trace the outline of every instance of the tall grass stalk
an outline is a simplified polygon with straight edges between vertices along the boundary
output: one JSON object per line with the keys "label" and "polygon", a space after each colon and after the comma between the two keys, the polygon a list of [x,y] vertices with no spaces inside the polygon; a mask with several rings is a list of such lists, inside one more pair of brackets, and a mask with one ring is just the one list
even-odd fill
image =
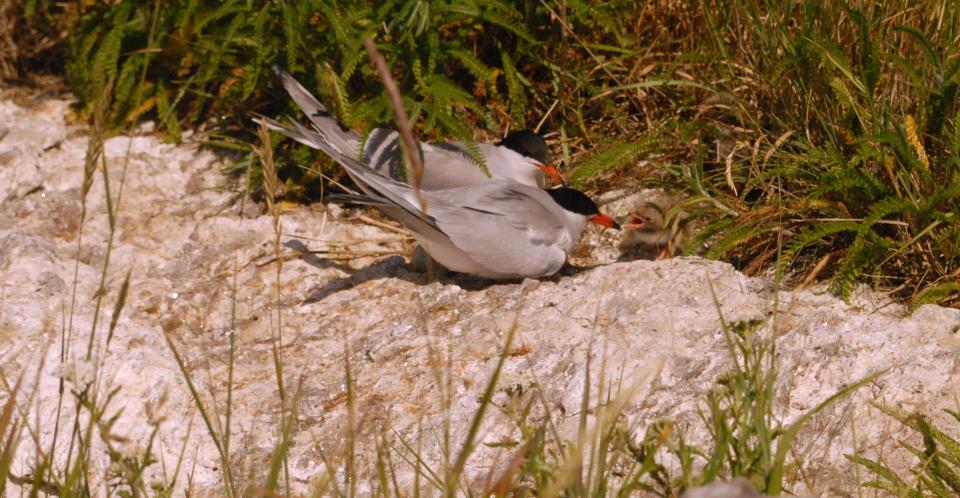
{"label": "tall grass stalk", "polygon": [[[286,426],[287,410],[292,408],[288,403],[284,382],[283,357],[282,292],[282,284],[281,279],[283,258],[280,245],[282,234],[281,213],[276,196],[280,184],[273,156],[273,149],[270,143],[269,130],[265,122],[261,122],[258,131],[260,146],[254,149],[260,160],[263,171],[264,191],[268,211],[271,215],[274,234],[273,244],[276,266],[274,296],[274,303],[271,309],[270,317],[271,335],[271,351],[278,390],[280,398],[280,424],[279,429],[281,434]],[[289,468],[285,452],[282,459],[283,463],[286,494],[289,496],[290,489]]]}

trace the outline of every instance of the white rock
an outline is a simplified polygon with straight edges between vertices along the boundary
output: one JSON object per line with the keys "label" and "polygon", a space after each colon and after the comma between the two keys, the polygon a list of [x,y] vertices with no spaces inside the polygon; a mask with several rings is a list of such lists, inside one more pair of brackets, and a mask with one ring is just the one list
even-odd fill
{"label": "white rock", "polygon": [[[730,365],[711,286],[727,321],[770,318],[775,298],[766,280],[747,278],[726,264],[694,258],[611,263],[588,269],[569,269],[553,279],[498,285],[457,276],[433,282],[408,270],[401,256],[410,249],[394,232],[348,222],[304,209],[284,215],[280,249],[288,258],[275,259],[273,224],[269,216],[243,216],[231,193],[214,188],[227,182],[214,155],[193,145],[174,147],[150,137],[115,138],[106,142],[114,196],[129,143],[131,151],[94,345],[95,358],[101,358],[100,392],[120,388],[109,411],[125,410],[113,431],[135,441],[149,436],[151,419],[164,418],[156,447],[168,463],[175,460],[189,431],[186,468],[192,468],[194,489],[215,497],[222,492],[218,457],[163,335],[173,339],[209,409],[224,411],[231,331],[236,331],[232,453],[237,465],[262,478],[276,440],[281,410],[270,339],[280,337],[287,398],[300,388],[300,402],[289,462],[297,493],[306,493],[310,479],[324,475],[323,460],[343,449],[346,425],[345,358],[349,356],[358,416],[359,470],[365,476],[375,471],[374,440],[385,428],[412,443],[422,441],[426,461],[441,462],[437,437],[447,416],[457,448],[510,329],[516,323],[516,338],[501,375],[501,387],[540,385],[560,428],[569,436],[576,431],[588,353],[592,356],[592,379],[621,380],[630,386],[662,361],[663,369],[626,407],[626,415],[639,426],[666,416],[679,421],[694,442],[705,440],[696,412],[704,393]],[[939,410],[955,406],[960,368],[960,310],[926,306],[907,319],[870,292],[848,305],[818,291],[782,292],[775,327],[780,364],[778,418],[789,423],[842,387],[876,371],[889,368],[885,375],[812,420],[796,443],[812,489],[853,489],[851,465],[843,456],[855,448],[866,456],[881,455],[902,470],[913,460],[896,443],[910,434],[867,404],[874,401],[922,410],[954,435],[958,429]],[[31,130],[8,134],[0,144],[15,157],[0,164],[0,179],[18,178],[0,186],[0,366],[8,380],[24,372],[29,385],[42,364],[35,402],[22,409],[47,417],[57,405],[61,330],[73,323],[68,362],[85,358],[109,233],[99,175],[88,197],[79,264],[75,267],[85,137],[69,134],[63,119],[67,103],[52,101],[33,110],[0,101],[0,121]],[[510,451],[481,445],[466,469],[469,479],[483,479]],[[480,431],[482,443],[519,437],[502,412],[491,409]],[[590,231],[577,261],[609,261],[610,234]],[[131,288],[108,345],[108,329],[119,288],[129,271]],[[22,443],[13,472],[28,473],[33,459],[33,443]],[[437,379],[452,375],[450,409],[446,414]],[[13,172],[22,164],[40,165],[28,182]],[[38,437],[50,442],[54,424],[43,423]],[[31,183],[43,186],[44,198],[22,190]],[[400,478],[409,484],[411,473],[395,458]],[[70,313],[75,268],[78,275],[75,309]],[[69,438],[71,423],[61,423],[61,442]],[[38,129],[63,142],[54,149]],[[63,416],[72,422],[72,401]],[[106,469],[104,452],[94,453]],[[507,400],[501,388],[494,400]],[[304,254],[303,247],[326,253]]]}

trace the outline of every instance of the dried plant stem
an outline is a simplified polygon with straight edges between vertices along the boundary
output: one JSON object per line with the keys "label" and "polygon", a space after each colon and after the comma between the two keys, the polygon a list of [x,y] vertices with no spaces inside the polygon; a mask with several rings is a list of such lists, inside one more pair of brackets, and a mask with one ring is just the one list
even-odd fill
{"label": "dried plant stem", "polygon": [[423,172],[423,166],[413,134],[412,127],[406,112],[399,89],[391,75],[384,56],[380,53],[372,39],[366,37],[363,43],[367,50],[369,57],[376,68],[386,90],[394,116],[395,125],[402,139],[401,143],[407,159],[407,176],[420,204],[421,210],[425,215],[427,209],[427,201],[422,195],[420,190]]}
{"label": "dried plant stem", "polygon": [[[255,151],[260,158],[263,171],[263,184],[268,211],[272,215],[274,235],[273,246],[276,260],[275,291],[274,301],[276,309],[276,314],[271,313],[271,346],[276,378],[280,400],[280,427],[281,433],[285,430],[287,422],[288,399],[285,391],[282,352],[283,346],[281,301],[282,295],[281,288],[282,256],[280,243],[282,235],[282,226],[280,222],[281,211],[275,198],[279,185],[279,180],[268,129],[266,122],[261,122],[258,130],[259,146],[255,147]],[[289,465],[286,452],[282,452],[282,460],[285,483],[285,492],[288,497],[290,490]]]}

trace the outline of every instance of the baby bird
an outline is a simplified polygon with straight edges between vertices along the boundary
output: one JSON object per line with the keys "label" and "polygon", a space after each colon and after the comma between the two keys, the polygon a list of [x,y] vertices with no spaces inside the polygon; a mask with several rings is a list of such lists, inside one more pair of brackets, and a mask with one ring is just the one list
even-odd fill
{"label": "baby bird", "polygon": [[687,242],[696,229],[696,224],[686,212],[680,212],[671,219],[667,219],[664,208],[669,206],[662,206],[653,202],[646,201],[640,203],[630,214],[627,222],[622,224],[624,230],[619,247],[622,253],[621,259],[664,259],[672,257],[682,252],[685,248]]}

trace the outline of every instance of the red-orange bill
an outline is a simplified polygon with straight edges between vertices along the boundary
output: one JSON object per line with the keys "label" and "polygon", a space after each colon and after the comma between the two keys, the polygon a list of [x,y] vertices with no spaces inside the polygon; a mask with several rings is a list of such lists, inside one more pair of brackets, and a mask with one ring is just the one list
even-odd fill
{"label": "red-orange bill", "polygon": [[602,213],[592,216],[588,221],[602,226],[615,229],[620,231],[621,227],[620,224],[613,218],[608,215]]}
{"label": "red-orange bill", "polygon": [[565,184],[565,181],[563,177],[555,166],[551,164],[537,164],[537,167],[553,180],[561,184]]}

